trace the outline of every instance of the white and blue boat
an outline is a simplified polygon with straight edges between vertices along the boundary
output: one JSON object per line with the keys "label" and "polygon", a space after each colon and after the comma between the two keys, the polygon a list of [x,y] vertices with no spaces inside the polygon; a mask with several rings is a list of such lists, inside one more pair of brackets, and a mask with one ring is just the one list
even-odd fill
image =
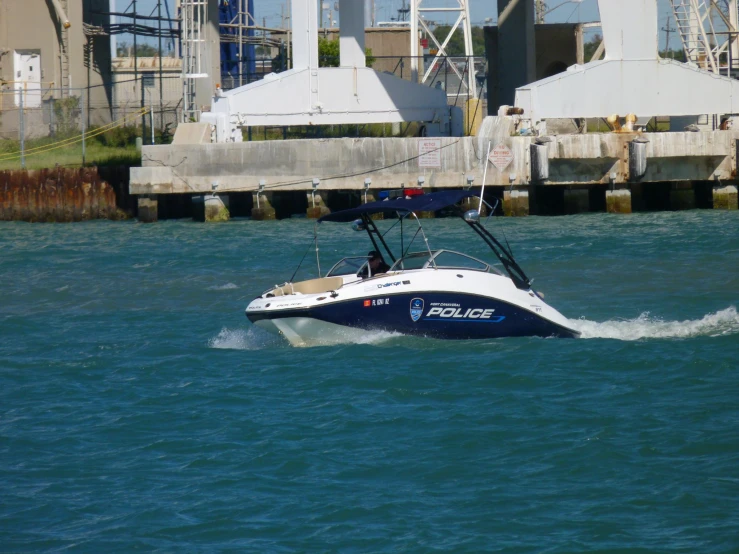
{"label": "white and blue boat", "polygon": [[[337,262],[323,277],[299,282],[287,282],[263,292],[248,305],[245,316],[257,326],[283,336],[294,346],[340,343],[361,339],[371,330],[442,339],[481,339],[530,336],[576,338],[580,335],[569,320],[545,302],[542,295],[532,289],[530,280],[515,260],[509,247],[504,246],[480,221],[479,210],[463,211],[458,205],[462,200],[475,196],[472,192],[459,190],[439,192],[405,198],[368,203],[357,208],[336,212],[322,217],[319,222],[352,222],[354,229],[367,231],[374,251],[380,252],[390,268],[373,275],[372,266],[367,256],[347,257]],[[495,265],[460,252],[443,249],[432,249],[415,212],[452,209],[491,250],[499,262]],[[424,244],[423,250],[411,252],[402,239],[399,255],[394,253],[372,219],[372,214],[388,213],[401,221],[413,219],[419,224],[414,238],[421,234]]]}

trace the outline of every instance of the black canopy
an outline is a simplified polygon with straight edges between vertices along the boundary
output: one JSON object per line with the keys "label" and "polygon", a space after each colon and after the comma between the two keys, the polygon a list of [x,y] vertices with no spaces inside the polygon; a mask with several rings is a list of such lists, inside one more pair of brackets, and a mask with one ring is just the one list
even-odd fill
{"label": "black canopy", "polygon": [[364,214],[371,214],[385,212],[402,212],[437,211],[456,204],[465,198],[478,196],[471,191],[459,190],[443,191],[410,197],[368,203],[356,208],[335,212],[322,217],[317,221],[320,223],[325,221],[344,222],[350,222],[360,217]]}

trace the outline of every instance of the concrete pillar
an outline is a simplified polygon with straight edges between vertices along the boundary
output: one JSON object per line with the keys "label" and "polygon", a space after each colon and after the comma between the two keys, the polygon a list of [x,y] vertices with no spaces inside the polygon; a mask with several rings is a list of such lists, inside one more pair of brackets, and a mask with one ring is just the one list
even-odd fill
{"label": "concrete pillar", "polygon": [[495,112],[498,105],[513,105],[515,100],[515,89],[536,81],[535,22],[535,2],[525,1],[497,0],[498,14],[498,97],[492,99]]}
{"label": "concrete pillar", "polygon": [[[362,191],[361,196],[361,204],[370,203],[377,201],[375,194],[371,192],[363,193]],[[372,220],[384,220],[384,213],[377,213],[370,216]]]}
{"label": "concrete pillar", "polygon": [[462,200],[460,204],[461,208],[464,212],[471,210],[477,210],[480,208],[480,213],[481,217],[487,216],[487,206],[484,204],[482,204],[481,209],[480,206],[479,198],[471,197]]}
{"label": "concrete pillar", "polygon": [[253,202],[253,208],[251,214],[252,219],[260,221],[263,220],[276,220],[276,212],[271,203],[272,197],[272,193],[263,192],[261,193],[256,192],[252,194]]}
{"label": "concrete pillar", "polygon": [[482,101],[475,98],[471,98],[465,102],[464,111],[464,134],[467,136],[476,136],[478,132],[483,119],[482,106]]}
{"label": "concrete pillar", "polygon": [[307,193],[308,206],[307,211],[307,218],[312,219],[317,219],[332,212],[329,209],[326,205],[321,192],[312,191]]}
{"label": "concrete pillar", "polygon": [[733,210],[737,210],[739,206],[737,185],[728,185],[726,186],[717,186],[713,187],[713,209]]}
{"label": "concrete pillar", "polygon": [[529,216],[529,194],[528,190],[508,190],[504,192],[503,203],[504,216]]}
{"label": "concrete pillar", "polygon": [[150,223],[158,221],[158,203],[156,195],[140,195],[137,200],[138,204],[138,220],[143,223]]}
{"label": "concrete pillar", "polygon": [[692,182],[691,181],[672,183],[670,193],[670,209],[677,211],[695,209],[696,205],[695,198],[695,194]]}
{"label": "concrete pillar", "polygon": [[586,189],[572,189],[564,191],[564,208],[565,214],[576,214],[589,212],[589,191]]}
{"label": "concrete pillar", "polygon": [[230,213],[228,207],[228,195],[206,195],[204,199],[204,208],[205,222],[224,222],[230,220]]}
{"label": "concrete pillar", "polygon": [[366,67],[365,52],[365,8],[361,3],[354,0],[339,0],[339,6],[341,23],[340,28],[340,67]]}
{"label": "concrete pillar", "polygon": [[624,189],[618,189],[620,190],[606,191],[606,209],[607,213],[613,213],[628,214],[632,213],[631,191]]}
{"label": "concrete pillar", "polygon": [[203,222],[221,222],[230,220],[230,213],[228,208],[229,202],[228,195],[216,195],[208,194],[206,195],[200,195],[192,197],[193,209],[193,220]]}

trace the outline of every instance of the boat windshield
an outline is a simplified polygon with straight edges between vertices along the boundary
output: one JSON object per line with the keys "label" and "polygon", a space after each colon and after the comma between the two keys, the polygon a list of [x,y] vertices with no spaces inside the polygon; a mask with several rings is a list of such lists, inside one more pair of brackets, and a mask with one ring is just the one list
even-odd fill
{"label": "boat windshield", "polygon": [[462,253],[445,250],[439,250],[431,252],[420,252],[409,254],[398,260],[389,271],[398,271],[420,269],[431,267],[446,269],[465,269],[500,274],[499,270],[482,261]]}
{"label": "boat windshield", "polygon": [[365,256],[360,256],[356,257],[348,257],[341,260],[334,265],[327,274],[326,277],[349,275],[356,275],[361,271],[368,262],[368,258]]}

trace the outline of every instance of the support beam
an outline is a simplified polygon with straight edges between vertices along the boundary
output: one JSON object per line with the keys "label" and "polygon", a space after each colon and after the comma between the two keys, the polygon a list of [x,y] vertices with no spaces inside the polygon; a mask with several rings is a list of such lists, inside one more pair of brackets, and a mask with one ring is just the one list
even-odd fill
{"label": "support beam", "polygon": [[251,214],[252,219],[257,221],[268,220],[276,220],[276,212],[272,204],[272,193],[268,192],[256,192],[252,194],[253,202],[253,208]]}
{"label": "support beam", "polygon": [[316,0],[292,0],[291,7],[291,17],[293,62],[293,69],[313,68],[318,69],[318,28]]}
{"label": "support beam", "polygon": [[500,94],[499,101],[500,105],[513,105],[515,101],[515,89],[536,81],[535,36],[535,6],[533,2],[521,0],[498,0],[499,15],[498,20],[498,75],[506,79],[499,83]]}
{"label": "support beam", "polygon": [[725,186],[717,186],[713,187],[713,209],[734,210],[739,209],[738,194],[738,190],[736,185],[729,185]]}
{"label": "support beam", "polygon": [[624,189],[620,189],[618,190],[606,191],[606,209],[607,213],[611,213],[628,214],[632,213],[632,204],[631,200],[632,196],[631,191]]}
{"label": "support beam", "polygon": [[529,215],[529,194],[528,190],[505,190],[503,198],[503,205],[504,215],[518,217]]}
{"label": "support beam", "polygon": [[365,30],[364,7],[362,3],[355,0],[340,0],[339,5],[341,22],[340,27],[340,67],[366,67],[365,52]]}
{"label": "support beam", "polygon": [[308,219],[318,219],[332,212],[330,210],[326,205],[323,195],[327,194],[322,192],[312,191],[307,194],[308,206],[306,214]]}
{"label": "support beam", "polygon": [[138,220],[143,223],[152,223],[158,221],[158,203],[156,195],[144,195],[138,197],[138,207],[137,211],[138,215]]}

